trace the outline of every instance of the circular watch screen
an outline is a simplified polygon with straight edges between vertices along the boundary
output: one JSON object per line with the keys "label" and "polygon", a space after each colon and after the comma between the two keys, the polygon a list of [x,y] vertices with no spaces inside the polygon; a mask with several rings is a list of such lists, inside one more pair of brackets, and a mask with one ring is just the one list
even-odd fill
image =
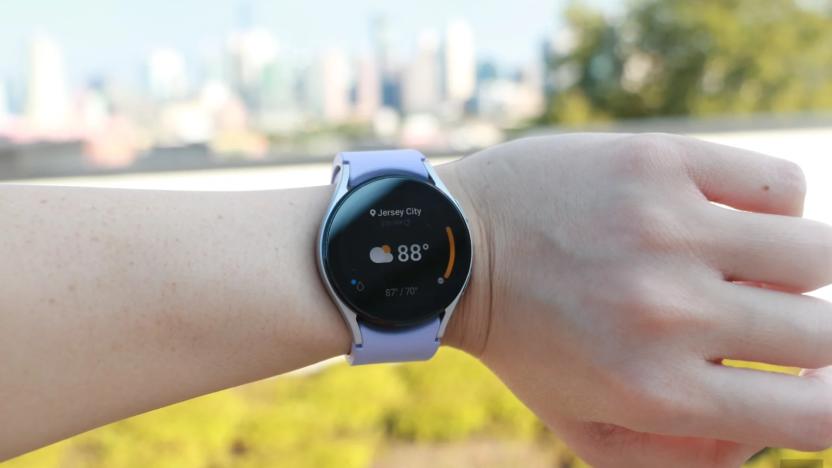
{"label": "circular watch screen", "polygon": [[351,190],[334,208],[323,233],[322,255],[325,272],[337,295],[361,318],[372,323],[389,326],[404,326],[426,321],[437,316],[456,298],[465,284],[471,265],[471,239],[464,218],[453,202],[442,192],[430,183],[404,176],[385,176],[368,181]]}

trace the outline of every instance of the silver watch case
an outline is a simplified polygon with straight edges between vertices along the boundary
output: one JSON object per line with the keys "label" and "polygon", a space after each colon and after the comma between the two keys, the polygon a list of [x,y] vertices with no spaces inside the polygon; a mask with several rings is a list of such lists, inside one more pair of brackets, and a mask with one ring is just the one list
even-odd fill
{"label": "silver watch case", "polygon": [[[323,261],[323,240],[324,230],[330,218],[335,207],[339,202],[349,191],[350,167],[348,163],[342,163],[338,157],[333,176],[334,190],[318,232],[316,247],[316,252],[318,271],[327,290],[339,310],[352,334],[353,342],[357,345],[362,345],[363,341],[357,319],[357,314],[338,297],[325,272]],[[473,265],[474,257],[472,248],[470,264],[460,291],[453,300],[440,315],[441,319],[437,339],[441,339],[457,305],[469,282]],[[462,215],[466,228],[470,231],[470,223],[461,206],[438,176],[432,166],[427,160],[422,160],[428,175],[429,181],[449,198]]]}

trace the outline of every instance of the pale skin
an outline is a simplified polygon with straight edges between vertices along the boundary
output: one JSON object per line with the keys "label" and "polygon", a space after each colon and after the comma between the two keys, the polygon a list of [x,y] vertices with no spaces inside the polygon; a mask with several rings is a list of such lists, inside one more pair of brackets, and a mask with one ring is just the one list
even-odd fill
{"label": "pale skin", "polygon": [[[514,141],[436,168],[470,219],[475,247],[472,281],[449,327],[445,343],[473,354],[491,368],[530,408],[587,461],[598,467],[736,467],[764,445],[819,450],[832,444],[832,373],[822,369],[832,363],[832,304],[801,294],[832,282],[832,227],[801,217],[806,186],[801,170],[792,163],[742,150],[669,135],[576,134]],[[346,353],[351,345],[348,331],[318,277],[313,254],[317,230],[332,188],[325,186],[275,191],[209,193],[72,188],[0,185],[0,461],[94,427],[203,394],[278,374]],[[722,357],[817,369],[793,376],[724,367]]]}

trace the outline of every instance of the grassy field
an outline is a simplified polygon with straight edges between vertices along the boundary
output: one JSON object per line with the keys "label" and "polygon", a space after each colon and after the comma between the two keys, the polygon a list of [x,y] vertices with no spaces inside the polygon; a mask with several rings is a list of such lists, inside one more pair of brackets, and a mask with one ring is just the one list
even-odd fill
{"label": "grassy field", "polygon": [[[2,468],[258,467],[418,468],[471,467],[586,467],[519,402],[485,367],[465,354],[444,348],[431,363],[350,368],[343,362],[312,373],[291,374],[212,394],[115,423],[1,464]],[[747,465],[756,468],[777,468],[782,458],[823,457],[832,464],[832,451],[820,455],[768,450]]]}

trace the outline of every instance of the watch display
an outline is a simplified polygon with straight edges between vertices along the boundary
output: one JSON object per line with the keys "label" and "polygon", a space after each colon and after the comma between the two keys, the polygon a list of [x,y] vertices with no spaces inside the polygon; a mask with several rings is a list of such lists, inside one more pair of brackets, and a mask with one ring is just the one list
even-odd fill
{"label": "watch display", "polygon": [[324,270],[337,295],[362,319],[375,324],[387,326],[407,326],[434,319],[458,296],[465,284],[471,265],[471,239],[465,220],[455,204],[440,190],[428,182],[405,176],[393,175],[372,179],[352,189],[333,209],[323,233],[322,248]]}

